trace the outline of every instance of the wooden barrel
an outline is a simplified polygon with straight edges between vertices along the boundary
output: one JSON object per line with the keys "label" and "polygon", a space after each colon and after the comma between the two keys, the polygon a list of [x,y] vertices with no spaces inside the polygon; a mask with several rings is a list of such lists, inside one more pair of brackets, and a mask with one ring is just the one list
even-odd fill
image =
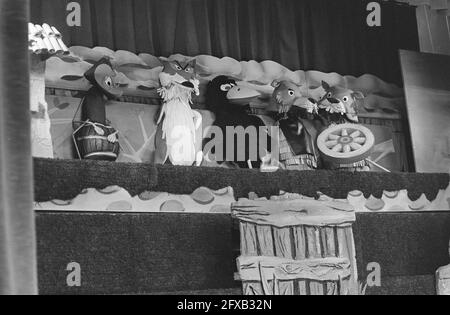
{"label": "wooden barrel", "polygon": [[97,123],[85,122],[74,133],[75,142],[80,158],[94,160],[102,160],[115,161],[118,157],[120,147],[116,130],[112,127]]}
{"label": "wooden barrel", "polygon": [[[358,294],[357,270],[352,225],[355,220],[355,215],[352,207],[347,203],[330,200],[326,201],[308,200],[302,199],[277,201],[273,200],[253,201],[244,199],[232,205],[233,216],[240,221],[241,256],[238,261],[239,276],[243,282],[243,290],[245,295],[263,295],[270,294],[293,295],[354,295]],[[256,257],[265,257],[258,267],[264,269],[260,266],[270,266],[273,274],[281,277],[284,281],[277,281],[273,279],[255,281],[250,265],[243,265],[239,263],[243,261],[255,261]],[[283,271],[288,265],[293,269],[299,270],[298,274]],[[273,256],[281,260],[278,266],[274,264]],[[335,259],[335,265],[330,264],[330,259]],[[267,273],[260,270],[260,274]]]}

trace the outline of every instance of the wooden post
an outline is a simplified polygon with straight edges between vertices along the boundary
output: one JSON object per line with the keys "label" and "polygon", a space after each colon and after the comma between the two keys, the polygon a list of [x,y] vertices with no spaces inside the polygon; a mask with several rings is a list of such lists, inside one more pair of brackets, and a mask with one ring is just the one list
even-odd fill
{"label": "wooden post", "polygon": [[28,22],[28,47],[30,58],[30,97],[31,125],[32,154],[34,157],[49,158],[54,158],[53,145],[50,129],[51,123],[48,111],[48,106],[45,99],[45,80],[46,60],[53,56],[59,56],[69,54],[68,49],[62,40],[61,34],[57,29],[46,24],[42,25],[35,25]]}
{"label": "wooden post", "polygon": [[[438,295],[450,295],[450,265],[448,265],[437,270],[436,274],[437,294]],[[450,242],[449,244],[449,255],[450,253]]]}
{"label": "wooden post", "polygon": [[46,62],[42,59],[41,55],[37,55],[33,53],[31,54],[30,69],[30,109],[32,117],[31,121],[32,143],[32,154],[34,157],[49,158],[54,158],[52,139],[50,131],[51,123],[48,111],[48,106],[45,99],[45,76]]}

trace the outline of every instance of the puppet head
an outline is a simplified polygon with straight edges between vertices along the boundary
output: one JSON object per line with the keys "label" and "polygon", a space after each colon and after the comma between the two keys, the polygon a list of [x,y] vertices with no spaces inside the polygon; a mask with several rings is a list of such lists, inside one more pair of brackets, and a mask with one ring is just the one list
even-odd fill
{"label": "puppet head", "polygon": [[275,89],[272,95],[271,101],[271,105],[277,109],[279,113],[288,113],[292,106],[296,106],[304,108],[310,113],[316,112],[317,108],[316,107],[315,100],[305,98],[302,94],[301,89],[301,85],[298,85],[290,81],[286,80],[281,81],[275,80],[271,84]]}
{"label": "puppet head", "polygon": [[238,86],[235,80],[226,76],[218,76],[208,84],[206,96],[206,102],[208,107],[211,111],[216,112],[222,110],[227,110],[230,104],[241,105],[248,105],[250,101],[260,96],[261,94],[255,90],[242,86]]}
{"label": "puppet head", "polygon": [[325,109],[331,113],[340,113],[346,116],[349,121],[354,122],[358,122],[357,111],[357,101],[363,99],[364,95],[360,92],[355,92],[349,89],[337,86],[332,87],[326,82],[322,80],[322,86],[325,90],[325,94],[319,102],[319,108]]}
{"label": "puppet head", "polygon": [[199,81],[198,81],[195,68],[196,68],[196,60],[194,59],[188,62],[183,62],[174,60],[160,59],[164,67],[162,71],[159,76],[160,82],[162,87],[167,89],[173,86],[177,86],[181,90],[185,90],[191,93],[194,92],[199,96]]}
{"label": "puppet head", "polygon": [[115,80],[117,74],[113,69],[109,59],[105,57],[101,59],[90,68],[84,75],[89,82],[94,86],[101,90],[101,92],[109,98],[112,99],[122,96],[123,92],[119,87],[118,89],[119,84]]}

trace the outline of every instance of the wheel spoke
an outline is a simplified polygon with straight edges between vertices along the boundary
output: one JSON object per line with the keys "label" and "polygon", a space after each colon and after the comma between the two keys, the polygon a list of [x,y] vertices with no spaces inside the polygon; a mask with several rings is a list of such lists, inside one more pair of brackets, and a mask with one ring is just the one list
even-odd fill
{"label": "wheel spoke", "polygon": [[362,146],[360,144],[356,143],[351,143],[350,146],[354,151],[356,151],[362,148]]}
{"label": "wheel spoke", "polygon": [[341,152],[342,148],[342,145],[340,144],[338,144],[332,148],[332,151],[335,152]]}
{"label": "wheel spoke", "polygon": [[343,152],[346,153],[347,153],[351,152],[351,148],[350,145],[345,145],[343,148]]}
{"label": "wheel spoke", "polygon": [[342,129],[341,134],[341,136],[346,137],[344,136],[348,136],[348,130],[346,129]]}
{"label": "wheel spoke", "polygon": [[366,138],[362,137],[358,137],[354,139],[354,142],[358,144],[364,144],[366,142]]}
{"label": "wheel spoke", "polygon": [[337,145],[337,141],[333,140],[334,141],[329,141],[325,142],[325,146],[328,148],[332,148]]}
{"label": "wheel spoke", "polygon": [[329,134],[328,139],[333,140],[337,140],[341,137],[340,136],[332,134]]}
{"label": "wheel spoke", "polygon": [[350,136],[355,139],[356,138],[360,136],[361,134],[362,133],[358,130],[357,130],[350,135]]}

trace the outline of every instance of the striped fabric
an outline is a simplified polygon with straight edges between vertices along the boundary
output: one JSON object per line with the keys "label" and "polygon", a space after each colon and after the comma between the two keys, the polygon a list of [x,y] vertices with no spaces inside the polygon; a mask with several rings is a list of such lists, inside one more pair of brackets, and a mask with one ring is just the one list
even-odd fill
{"label": "striped fabric", "polygon": [[312,170],[317,168],[317,160],[315,156],[311,154],[295,155],[284,134],[280,129],[279,135],[280,161],[288,170]]}

